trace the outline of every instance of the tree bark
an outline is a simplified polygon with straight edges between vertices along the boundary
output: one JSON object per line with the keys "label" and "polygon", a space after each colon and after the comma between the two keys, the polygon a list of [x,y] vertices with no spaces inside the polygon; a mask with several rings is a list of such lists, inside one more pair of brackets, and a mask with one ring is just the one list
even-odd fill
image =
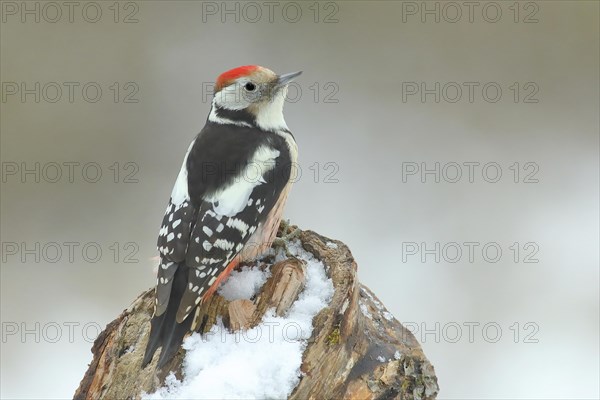
{"label": "tree bark", "polygon": [[[313,331],[303,355],[301,368],[302,376],[299,383],[290,395],[291,399],[434,399],[439,390],[434,370],[414,336],[391,315],[372,292],[357,280],[357,266],[349,249],[341,242],[329,239],[311,231],[303,231],[298,235],[303,247],[325,264],[327,275],[333,280],[334,292],[330,305],[319,312],[313,320]],[[106,327],[96,340],[92,348],[94,357],[74,396],[75,399],[99,399],[104,398],[139,399],[142,391],[153,392],[162,385],[170,370],[181,380],[181,367],[185,352],[182,348],[169,364],[157,372],[155,367],[157,355],[148,367],[141,369],[141,363],[148,337],[153,308],[154,289],[141,294],[130,307]],[[277,315],[285,315],[304,287],[306,270],[302,262],[293,257],[273,265],[262,264],[261,268],[271,268],[271,276],[254,299],[228,301],[216,294],[202,308],[203,322],[199,328],[204,332],[209,331],[219,315],[225,326],[232,330],[251,328],[260,322],[267,309],[275,308]]]}

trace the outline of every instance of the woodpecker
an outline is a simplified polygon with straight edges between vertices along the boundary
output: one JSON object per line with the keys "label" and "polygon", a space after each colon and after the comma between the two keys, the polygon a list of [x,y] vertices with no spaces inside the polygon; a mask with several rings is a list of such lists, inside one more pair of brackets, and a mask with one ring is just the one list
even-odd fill
{"label": "woodpecker", "polygon": [[142,368],[149,363],[158,347],[162,347],[157,366],[161,367],[175,355],[187,333],[197,328],[200,320],[199,305],[210,298],[219,285],[240,262],[253,259],[270,248],[282,217],[282,212],[292,185],[292,169],[297,160],[297,144],[284,119],[283,108],[288,85],[302,71],[281,75],[261,66],[250,65],[238,67],[223,73],[216,80],[212,104],[205,126],[191,143],[183,159],[183,164],[175,182],[159,233],[157,245],[160,255],[155,294],[155,308]]}

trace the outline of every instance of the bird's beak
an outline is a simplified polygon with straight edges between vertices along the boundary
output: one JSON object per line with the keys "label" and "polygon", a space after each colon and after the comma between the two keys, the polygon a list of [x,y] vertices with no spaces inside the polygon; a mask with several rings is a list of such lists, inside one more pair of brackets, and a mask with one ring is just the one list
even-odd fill
{"label": "bird's beak", "polygon": [[296,71],[298,72],[294,72],[285,74],[279,76],[277,82],[277,87],[282,87],[288,84],[294,80],[294,78],[295,78],[302,74],[302,71]]}

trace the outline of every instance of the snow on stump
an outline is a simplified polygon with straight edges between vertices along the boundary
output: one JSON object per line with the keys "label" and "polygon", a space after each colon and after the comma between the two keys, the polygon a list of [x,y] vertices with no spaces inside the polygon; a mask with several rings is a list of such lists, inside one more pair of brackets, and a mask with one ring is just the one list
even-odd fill
{"label": "snow on stump", "polygon": [[189,336],[176,356],[161,370],[156,370],[159,349],[153,360],[145,369],[140,369],[148,337],[153,309],[154,289],[146,291],[99,335],[92,348],[94,357],[74,396],[75,399],[126,398],[134,399],[195,398],[386,399],[434,399],[439,391],[434,370],[414,336],[395,319],[368,288],[358,282],[356,274],[357,266],[349,249],[341,242],[328,239],[312,231],[302,231],[295,242],[287,244],[294,257],[288,258],[279,253],[239,267],[208,302],[202,305],[203,321],[200,332]]}

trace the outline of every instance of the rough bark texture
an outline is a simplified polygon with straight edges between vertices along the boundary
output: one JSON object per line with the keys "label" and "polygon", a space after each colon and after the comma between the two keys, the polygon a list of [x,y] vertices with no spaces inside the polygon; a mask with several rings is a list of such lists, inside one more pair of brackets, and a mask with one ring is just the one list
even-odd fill
{"label": "rough bark texture", "polygon": [[[299,236],[302,245],[324,263],[335,290],[331,303],[313,319],[314,330],[304,354],[301,369],[303,376],[291,395],[290,399],[434,399],[438,391],[437,379],[433,369],[413,335],[391,316],[373,293],[358,282],[356,274],[357,266],[350,251],[343,243],[325,238],[312,231],[302,231]],[[153,307],[153,289],[144,293],[100,334],[92,348],[94,357],[74,396],[75,399],[139,399],[141,391],[152,392],[161,386],[166,375],[173,370],[180,379],[183,348],[162,371],[155,371],[157,356],[145,370],[140,368],[148,336]],[[262,268],[271,268],[272,275],[255,299],[228,301],[217,295],[201,307],[205,316],[201,329],[208,332],[218,316],[222,317],[225,325],[231,330],[246,329],[259,323],[267,309],[274,308],[278,315],[285,315],[305,285],[305,266],[298,259],[289,259],[273,265],[263,264]]]}

